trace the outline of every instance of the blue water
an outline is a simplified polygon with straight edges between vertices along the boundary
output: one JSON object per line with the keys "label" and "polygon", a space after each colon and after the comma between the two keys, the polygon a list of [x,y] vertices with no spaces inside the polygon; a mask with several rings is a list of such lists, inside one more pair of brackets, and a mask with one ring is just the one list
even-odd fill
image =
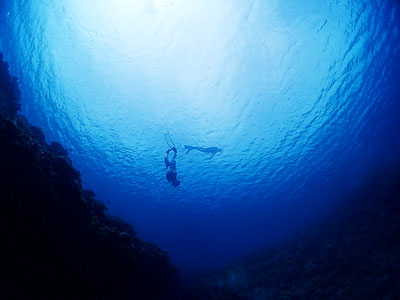
{"label": "blue water", "polygon": [[[285,239],[325,215],[374,168],[400,158],[400,6],[396,0],[304,0],[248,0],[101,0],[2,0],[0,7],[0,49],[11,66],[12,73],[19,77],[22,96],[22,113],[34,124],[43,128],[48,141],[59,141],[66,147],[74,164],[81,172],[85,188],[94,190],[112,214],[120,216],[132,223],[139,236],[167,250],[174,264],[182,268],[204,269],[220,266],[244,253]],[[163,135],[169,131],[178,148],[177,169],[181,185],[175,189],[165,180],[164,153],[167,148]],[[185,155],[184,145],[223,148],[214,157],[196,150]]]}

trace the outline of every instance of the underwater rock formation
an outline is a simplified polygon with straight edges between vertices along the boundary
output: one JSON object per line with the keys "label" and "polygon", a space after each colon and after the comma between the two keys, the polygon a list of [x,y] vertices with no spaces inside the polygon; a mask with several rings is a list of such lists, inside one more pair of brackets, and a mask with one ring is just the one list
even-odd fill
{"label": "underwater rock formation", "polygon": [[139,240],[131,226],[118,219],[105,214],[105,205],[95,199],[94,192],[83,190],[79,172],[73,168],[64,148],[58,143],[47,144],[42,130],[29,124],[23,116],[17,115],[19,107],[19,93],[17,87],[17,80],[9,75],[8,66],[0,56],[0,243],[0,299],[156,299],[166,291],[176,280],[176,271],[169,262],[167,255],[156,246]]}
{"label": "underwater rock formation", "polygon": [[400,299],[400,163],[395,163],[386,168],[376,171],[367,178],[363,185],[337,206],[331,216],[304,232],[284,243],[247,256],[231,264],[222,270],[203,274],[195,281],[189,295],[184,299],[201,300],[221,300],[310,299],[380,299],[391,300]]}

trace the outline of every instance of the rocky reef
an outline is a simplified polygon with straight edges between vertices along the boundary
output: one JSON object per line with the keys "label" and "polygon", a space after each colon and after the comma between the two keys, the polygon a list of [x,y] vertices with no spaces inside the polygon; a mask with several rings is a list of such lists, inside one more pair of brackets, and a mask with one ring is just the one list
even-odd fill
{"label": "rocky reef", "polygon": [[63,147],[57,143],[47,144],[42,130],[29,124],[23,116],[17,114],[20,106],[17,79],[10,76],[7,65],[0,53],[0,240],[0,299],[157,299],[176,281],[176,271],[169,262],[167,254],[154,245],[144,242],[137,238],[131,226],[119,219],[105,214],[105,207],[100,201],[96,200],[94,192],[83,190],[80,174],[72,165]]}
{"label": "rocky reef", "polygon": [[201,300],[259,300],[342,299],[372,299],[393,300],[400,299],[400,163],[394,163],[370,175],[361,186],[337,206],[330,217],[313,225],[310,229],[275,247],[268,248],[240,259],[221,270],[202,274],[197,279],[184,299]]}

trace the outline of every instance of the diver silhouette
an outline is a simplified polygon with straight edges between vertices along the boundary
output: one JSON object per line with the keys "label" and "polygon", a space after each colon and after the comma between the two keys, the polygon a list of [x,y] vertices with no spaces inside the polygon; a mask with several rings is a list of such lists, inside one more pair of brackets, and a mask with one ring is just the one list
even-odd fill
{"label": "diver silhouette", "polygon": [[208,147],[206,148],[202,147],[198,147],[194,146],[184,145],[184,149],[187,149],[186,154],[193,150],[197,150],[201,152],[208,153],[212,154],[210,158],[211,159],[216,153],[221,152],[222,152],[222,149],[217,147]]}
{"label": "diver silhouette", "polygon": [[[176,162],[177,152],[175,145],[168,131],[164,136],[166,142],[169,148],[165,153],[165,158],[164,160],[167,171],[166,176],[168,182],[171,182],[174,187],[176,187],[180,185],[180,181],[178,180],[177,179]],[[168,156],[171,150],[174,152],[174,153],[173,157],[169,159]]]}
{"label": "diver silhouette", "polygon": [[[174,187],[176,187],[180,185],[180,182],[177,178],[176,163],[177,151],[175,147],[168,149],[165,153],[165,160],[164,158],[166,168],[167,170],[166,177],[168,182],[171,182]],[[174,154],[172,158],[168,158],[168,156],[171,150],[175,153]]]}

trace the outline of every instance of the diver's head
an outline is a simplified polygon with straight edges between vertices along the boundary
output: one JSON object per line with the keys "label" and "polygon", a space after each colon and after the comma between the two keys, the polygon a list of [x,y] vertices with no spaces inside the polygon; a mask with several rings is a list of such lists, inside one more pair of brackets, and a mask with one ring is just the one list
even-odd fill
{"label": "diver's head", "polygon": [[176,187],[180,185],[180,181],[176,179],[176,180],[173,181],[172,184],[175,188]]}
{"label": "diver's head", "polygon": [[218,153],[219,152],[222,152],[222,149],[221,148],[217,148]]}

